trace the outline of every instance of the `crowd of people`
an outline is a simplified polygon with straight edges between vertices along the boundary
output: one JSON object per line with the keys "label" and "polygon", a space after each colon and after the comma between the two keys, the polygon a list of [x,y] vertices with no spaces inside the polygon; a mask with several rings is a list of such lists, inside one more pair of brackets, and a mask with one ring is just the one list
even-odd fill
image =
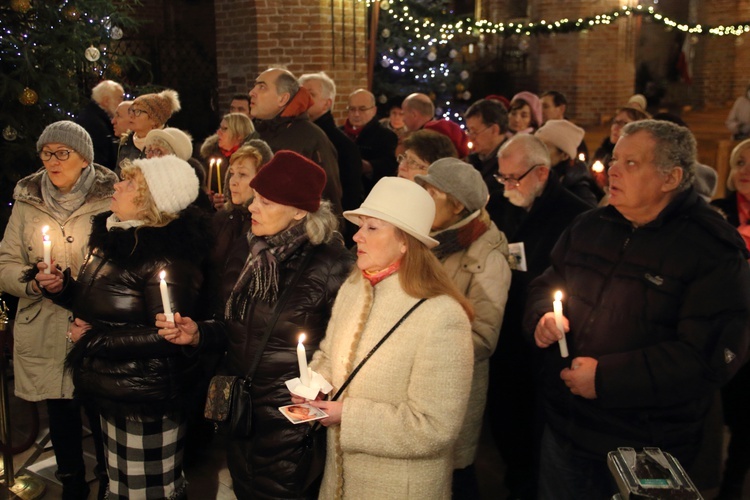
{"label": "crowd of people", "polygon": [[[81,443],[84,413],[94,436],[99,499],[187,498],[185,463],[197,451],[195,441],[211,436],[201,413],[211,375],[252,376],[243,433],[227,437],[226,457],[237,498],[481,498],[475,462],[484,423],[504,461],[508,499],[608,499],[619,490],[606,462],[609,451],[655,447],[674,456],[688,472],[699,474],[721,422],[714,418],[720,400],[731,436],[719,499],[739,499],[750,462],[748,415],[750,316],[750,138],[739,143],[731,154],[727,197],[712,201],[718,180],[715,169],[698,163],[696,140],[678,116],[649,114],[646,99],[638,95],[614,111],[610,134],[589,158],[584,129],[566,118],[568,102],[561,92],[519,92],[510,99],[494,95],[475,101],[464,114],[465,126],[437,118],[431,97],[418,92],[387,103],[387,116],[380,118],[374,94],[363,88],[349,94],[344,123],[334,121],[335,82],[324,72],[296,76],[282,67],[260,72],[248,94],[235,94],[215,133],[197,145],[187,132],[166,125],[181,108],[178,92],[169,89],[125,101],[121,84],[102,81],[75,120],[50,123],[36,142],[42,169],[17,182],[12,213],[0,246],[0,291],[19,297],[14,333],[15,395],[29,401],[45,401],[63,499],[86,499],[90,493]],[[293,425],[278,408],[293,403],[323,410],[327,444],[324,473],[310,482],[305,457],[309,424]],[[300,376],[301,357],[341,395],[304,398],[289,391],[287,382]]]}

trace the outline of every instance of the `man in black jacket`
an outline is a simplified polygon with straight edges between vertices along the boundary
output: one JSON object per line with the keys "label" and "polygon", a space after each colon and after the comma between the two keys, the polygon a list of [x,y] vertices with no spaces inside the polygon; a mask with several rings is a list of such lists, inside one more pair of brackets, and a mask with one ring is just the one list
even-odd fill
{"label": "man in black jacket", "polygon": [[[747,264],[748,253],[739,234],[700,198],[692,187],[696,158],[696,140],[686,128],[667,122],[646,120],[626,125],[615,147],[610,170],[610,205],[577,218],[559,239],[551,256],[551,266],[530,286],[524,326],[544,355],[543,396],[547,423],[542,441],[539,499],[608,498],[616,491],[606,464],[607,453],[621,447],[657,447],[675,456],[688,469],[698,451],[709,408],[718,387],[730,379],[740,367],[750,339],[750,269]],[[556,344],[561,335],[550,309],[554,290],[561,290],[566,297],[563,321],[570,358],[562,358]]]}
{"label": "man in black jacket", "polygon": [[362,160],[362,180],[365,197],[381,177],[396,175],[398,165],[395,152],[398,144],[398,135],[382,126],[377,118],[377,110],[374,94],[364,89],[356,89],[349,97],[347,110],[348,117],[342,130],[358,147]]}
{"label": "man in black jacket", "polygon": [[112,120],[119,105],[123,100],[124,89],[120,84],[111,80],[104,80],[95,86],[92,90],[90,102],[83,108],[74,121],[82,126],[90,135],[94,146],[94,162],[112,170],[116,167],[117,151]]}
{"label": "man in black jacket", "polygon": [[497,348],[490,362],[490,391],[488,399],[493,434],[498,448],[507,465],[505,480],[511,498],[535,499],[536,480],[534,474],[539,438],[535,425],[539,420],[535,407],[535,379],[533,349],[523,336],[522,321],[528,284],[549,266],[549,255],[558,238],[576,216],[590,209],[586,203],[562,187],[556,174],[551,171],[549,154],[543,143],[534,135],[518,134],[504,143],[500,148],[497,158],[497,182],[504,184],[503,194],[495,203],[500,206],[496,223],[505,234],[518,261],[512,271],[512,279]]}

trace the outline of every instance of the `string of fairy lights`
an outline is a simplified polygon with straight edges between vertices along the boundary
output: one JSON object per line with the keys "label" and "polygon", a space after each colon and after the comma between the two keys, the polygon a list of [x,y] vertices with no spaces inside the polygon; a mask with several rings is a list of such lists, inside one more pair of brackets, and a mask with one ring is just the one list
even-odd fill
{"label": "string of fairy lights", "polygon": [[418,38],[450,40],[457,34],[476,35],[484,34],[525,35],[561,33],[588,30],[598,26],[611,24],[624,17],[636,15],[647,16],[669,28],[692,34],[722,36],[739,36],[750,31],[750,20],[729,25],[710,26],[699,24],[677,22],[661,14],[651,6],[645,7],[641,5],[631,6],[624,6],[620,9],[583,18],[571,19],[566,18],[553,21],[541,20],[536,22],[498,23],[483,19],[473,21],[469,17],[452,23],[438,24],[429,19],[419,18],[412,15],[405,0],[357,0],[364,1],[369,5],[377,5],[390,16],[395,16],[405,31],[412,31]]}

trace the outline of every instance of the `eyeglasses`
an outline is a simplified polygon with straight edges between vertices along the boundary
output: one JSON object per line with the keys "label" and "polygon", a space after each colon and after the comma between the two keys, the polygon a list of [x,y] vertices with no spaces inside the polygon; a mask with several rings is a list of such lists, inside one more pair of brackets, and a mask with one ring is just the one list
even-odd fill
{"label": "eyeglasses", "polygon": [[148,113],[144,110],[138,109],[133,109],[132,107],[128,109],[128,113],[130,116],[139,117],[142,115],[140,114],[146,114],[148,117]]}
{"label": "eyeglasses", "polygon": [[473,137],[475,138],[485,131],[491,128],[491,126],[489,126],[479,131],[472,131],[467,129],[465,134],[469,137]]}
{"label": "eyeglasses", "polygon": [[350,106],[346,108],[349,113],[354,113],[356,112],[363,113],[369,110],[374,108],[376,106],[371,106],[367,107],[363,106],[357,107],[352,107]]}
{"label": "eyeglasses", "polygon": [[405,154],[401,154],[397,156],[397,160],[399,164],[404,163],[409,170],[425,170],[429,167],[424,163],[410,157]]}
{"label": "eyeglasses", "polygon": [[505,176],[501,174],[494,174],[493,176],[498,182],[502,184],[510,187],[517,188],[520,184],[521,180],[528,175],[531,171],[540,166],[544,166],[544,164],[536,164],[529,168],[527,171],[517,178]]}
{"label": "eyeglasses", "polygon": [[154,146],[147,146],[143,151],[147,158],[154,157],[161,157],[172,153],[162,148]]}
{"label": "eyeglasses", "polygon": [[42,161],[49,161],[54,156],[57,160],[62,161],[68,160],[73,150],[60,149],[54,152],[48,151],[40,151],[39,156]]}

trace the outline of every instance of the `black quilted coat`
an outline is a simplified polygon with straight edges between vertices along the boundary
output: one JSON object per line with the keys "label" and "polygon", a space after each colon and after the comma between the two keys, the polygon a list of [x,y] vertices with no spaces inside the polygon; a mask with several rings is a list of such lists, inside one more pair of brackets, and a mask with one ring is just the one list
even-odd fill
{"label": "black quilted coat", "polygon": [[[281,313],[265,348],[253,380],[252,391],[253,417],[253,436],[247,440],[239,440],[229,447],[228,461],[235,492],[239,499],[250,498],[291,498],[308,496],[299,487],[295,474],[301,450],[300,445],[306,429],[306,425],[293,425],[279,412],[278,407],[292,403],[285,381],[299,376],[296,351],[299,334],[305,332],[307,339],[305,343],[309,361],[324,336],[333,304],[339,288],[350,272],[355,257],[345,249],[341,240],[332,243],[313,246],[306,243],[294,254],[279,264],[280,276],[279,295],[283,293],[306,253],[314,252],[312,259],[300,278]],[[226,367],[231,375],[245,376],[273,312],[272,306],[264,302],[254,302],[248,307],[247,320],[229,322],[225,330],[227,345]],[[249,252],[246,239],[240,238],[227,261],[223,282],[223,297],[227,297],[239,275]]]}
{"label": "black quilted coat", "polygon": [[103,410],[131,415],[155,416],[174,413],[183,410],[198,375],[198,356],[194,356],[194,349],[173,344],[160,337],[154,324],[156,314],[163,311],[159,285],[159,273],[165,270],[172,310],[194,318],[203,282],[203,266],[210,250],[211,240],[207,220],[197,208],[189,207],[175,220],[163,227],[141,227],[137,229],[106,229],[107,212],[95,217],[89,242],[90,252],[77,279],[67,278],[65,288],[52,300],[72,310],[74,314],[92,324],[92,329],[77,342],[68,356],[67,365],[72,369],[77,395],[94,399]]}

